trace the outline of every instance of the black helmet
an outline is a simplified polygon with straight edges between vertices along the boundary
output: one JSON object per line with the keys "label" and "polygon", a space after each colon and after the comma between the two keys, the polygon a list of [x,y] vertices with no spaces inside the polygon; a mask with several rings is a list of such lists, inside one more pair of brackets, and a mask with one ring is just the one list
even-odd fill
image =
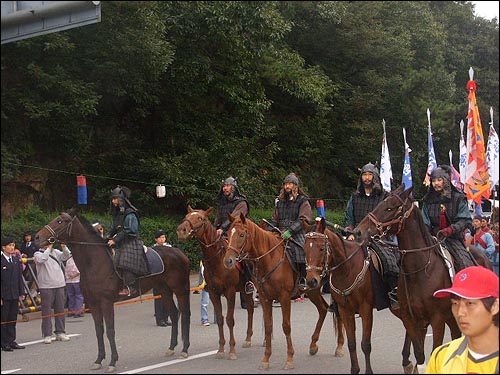
{"label": "black helmet", "polygon": [[126,199],[124,198],[129,199],[131,194],[131,190],[128,188],[127,187],[118,185],[117,187],[111,190],[111,199],[115,198]]}
{"label": "black helmet", "polygon": [[376,165],[375,165],[370,162],[363,166],[361,170],[360,169],[361,174],[368,172],[372,173],[375,175],[379,175],[379,171]]}
{"label": "black helmet", "polygon": [[231,185],[235,187],[236,188],[238,187],[237,183],[237,179],[231,176],[222,181],[223,186],[224,185]]}
{"label": "black helmet", "polygon": [[451,180],[450,175],[450,167],[446,165],[441,165],[438,167],[431,171],[430,176],[431,179],[442,178],[448,181],[450,181]]}
{"label": "black helmet", "polygon": [[161,229],[159,230],[157,230],[154,235],[155,240],[156,239],[164,235],[166,235],[164,231]]}
{"label": "black helmet", "polygon": [[289,174],[284,178],[283,183],[284,184],[288,183],[292,183],[298,186],[299,184],[299,182],[298,178],[295,173],[293,173],[293,172]]}

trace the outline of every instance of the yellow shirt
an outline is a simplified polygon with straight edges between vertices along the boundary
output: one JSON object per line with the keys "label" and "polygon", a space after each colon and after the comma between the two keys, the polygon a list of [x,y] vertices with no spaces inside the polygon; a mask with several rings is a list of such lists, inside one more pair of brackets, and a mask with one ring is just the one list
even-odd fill
{"label": "yellow shirt", "polygon": [[473,358],[469,352],[465,336],[451,341],[436,348],[432,354],[426,369],[426,374],[498,374],[499,370],[499,353],[498,351],[480,359]]}

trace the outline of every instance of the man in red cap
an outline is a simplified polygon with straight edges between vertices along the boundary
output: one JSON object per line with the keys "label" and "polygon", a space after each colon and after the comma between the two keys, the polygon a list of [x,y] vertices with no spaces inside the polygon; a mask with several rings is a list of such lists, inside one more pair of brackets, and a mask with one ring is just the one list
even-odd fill
{"label": "man in red cap", "polygon": [[473,266],[461,270],[455,277],[451,288],[438,290],[433,294],[437,298],[451,297],[451,306],[454,317],[463,335],[459,338],[438,347],[433,351],[426,370],[430,374],[452,374],[465,373],[488,374],[499,373],[499,277],[493,272],[481,266]]}

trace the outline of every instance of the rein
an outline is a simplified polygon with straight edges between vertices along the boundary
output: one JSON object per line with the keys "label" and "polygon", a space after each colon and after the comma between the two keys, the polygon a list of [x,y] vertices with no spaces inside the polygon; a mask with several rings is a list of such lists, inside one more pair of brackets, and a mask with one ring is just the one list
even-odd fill
{"label": "rein", "polygon": [[62,241],[59,238],[59,236],[66,232],[68,237],[72,236],[71,235],[72,227],[73,223],[77,216],[72,216],[64,212],[60,216],[70,220],[68,224],[64,226],[57,232],[52,229],[48,224],[43,227],[50,232],[51,236],[46,240],[50,243],[53,244],[58,241],[68,244],[94,245],[105,245],[105,243],[86,242],[80,241],[68,241],[70,240]]}
{"label": "rein", "polygon": [[329,285],[338,294],[344,297],[352,293],[363,280],[368,269],[369,264],[370,252],[368,251],[367,255],[364,259],[362,269],[356,276],[350,286],[342,290],[335,287],[332,282],[331,273],[345,264],[354,257],[354,255],[362,248],[359,247],[348,256],[340,263],[328,269],[328,260],[331,254],[333,261],[333,254],[331,250],[331,244],[326,234],[315,232],[306,233],[306,237],[313,239],[321,238],[325,240],[325,245],[326,251],[323,260],[322,267],[312,266],[308,266],[306,257],[306,270],[321,270],[322,272],[320,276],[322,278],[330,273]]}

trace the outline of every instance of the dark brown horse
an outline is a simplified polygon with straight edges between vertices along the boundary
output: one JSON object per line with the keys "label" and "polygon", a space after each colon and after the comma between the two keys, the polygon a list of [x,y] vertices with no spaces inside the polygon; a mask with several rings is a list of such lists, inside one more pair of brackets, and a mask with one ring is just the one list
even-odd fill
{"label": "dark brown horse", "polygon": [[245,278],[237,269],[227,269],[223,263],[225,252],[225,240],[218,236],[216,229],[208,217],[215,211],[212,206],[206,211],[199,209],[193,209],[188,205],[188,212],[177,229],[177,235],[179,240],[197,239],[201,248],[201,256],[204,266],[204,277],[208,287],[208,292],[216,314],[219,331],[219,347],[216,357],[223,358],[226,341],[224,335],[224,317],[222,313],[222,306],[221,297],[225,295],[227,302],[227,309],[226,320],[229,330],[229,359],[237,359],[235,347],[234,328],[234,313],[236,292],[241,292],[246,302],[247,310],[247,332],[243,348],[251,347],[251,340],[253,333],[254,302],[251,294],[244,293]]}
{"label": "dark brown horse", "polygon": [[[102,367],[101,362],[105,358],[104,331],[104,321],[106,325],[106,333],[111,347],[111,359],[106,372],[114,372],[118,356],[115,340],[114,311],[114,303],[119,298],[118,292],[123,286],[123,282],[116,272],[113,264],[113,260],[107,245],[107,241],[100,236],[86,219],[78,215],[75,208],[66,213],[62,213],[43,228],[36,234],[35,241],[39,247],[58,241],[67,244],[71,251],[81,275],[81,290],[86,302],[90,304],[91,311],[95,326],[98,345],[98,355],[92,369],[96,370]],[[141,293],[147,292],[154,286],[160,293],[172,322],[172,327],[170,345],[165,355],[169,356],[174,354],[174,348],[177,347],[179,311],[181,315],[181,325],[183,345],[181,356],[188,357],[190,322],[190,267],[189,260],[183,252],[174,247],[154,246],[164,263],[164,272],[139,279]],[[177,297],[178,309],[173,298],[173,292]]]}
{"label": "dark brown horse", "polygon": [[[346,331],[351,362],[351,373],[357,374],[360,370],[357,354],[355,313],[359,313],[362,323],[362,332],[361,347],[365,357],[365,373],[373,373],[370,360],[371,350],[371,336],[373,324],[373,311],[375,304],[375,293],[370,264],[370,254],[361,245],[354,241],[347,241],[338,234],[333,232],[327,228],[325,219],[321,219],[316,225],[308,228],[304,246],[307,274],[306,279],[308,287],[312,289],[319,288],[323,280],[327,279],[330,285],[330,290],[332,297],[337,303]],[[411,341],[406,335],[403,351],[403,364],[405,373],[411,373],[413,366],[409,359]],[[399,316],[398,310],[391,310],[395,316]]]}
{"label": "dark brown horse", "polygon": [[[229,243],[223,263],[229,268],[234,268],[236,263],[241,260],[253,264],[254,276],[263,310],[265,330],[265,352],[259,368],[264,369],[269,369],[269,360],[272,353],[271,342],[273,326],[272,303],[274,299],[278,299],[281,305],[283,331],[287,342],[287,358],[283,369],[294,369],[294,349],[291,337],[291,297],[296,291],[296,284],[298,277],[298,273],[291,265],[286,254],[283,239],[274,233],[264,230],[243,215],[236,217],[229,216],[232,223],[228,231]],[[317,343],[326,314],[328,305],[323,298],[319,289],[305,292],[317,308],[319,315],[308,352],[312,355],[317,354],[318,348]],[[337,323],[338,337],[336,354],[341,356],[344,339],[342,329],[342,323],[339,318]]]}
{"label": "dark brown horse", "polygon": [[[445,324],[449,326],[452,339],[460,337],[461,333],[451,312],[450,299],[434,298],[433,292],[440,289],[449,287],[452,283],[448,267],[449,261],[443,259],[440,243],[436,238],[432,236],[424,222],[420,211],[414,204],[411,194],[412,188],[405,190],[404,183],[394,191],[360,222],[354,231],[364,236],[370,236],[370,233],[382,237],[388,234],[397,236],[401,256],[400,263],[400,273],[398,285],[398,296],[400,307],[400,315],[408,334],[411,338],[418,367],[425,362],[424,341],[428,326],[432,326],[433,338],[433,349],[442,344],[444,336]],[[491,264],[485,255],[477,249],[471,248],[471,252],[478,263],[491,269]]]}

